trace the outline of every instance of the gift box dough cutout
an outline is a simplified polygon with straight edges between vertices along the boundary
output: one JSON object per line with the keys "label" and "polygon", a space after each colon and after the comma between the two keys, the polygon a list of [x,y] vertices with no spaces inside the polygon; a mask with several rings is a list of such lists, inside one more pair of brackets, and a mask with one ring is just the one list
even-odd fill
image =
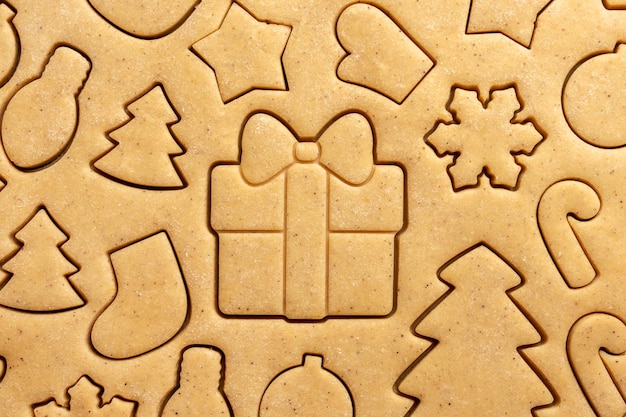
{"label": "gift box dough cutout", "polygon": [[212,171],[211,204],[211,226],[219,235],[218,280],[219,306],[222,313],[237,315],[283,315],[290,319],[317,320],[330,316],[383,316],[392,312],[394,305],[395,279],[395,235],[403,227],[404,205],[404,176],[400,166],[374,164],[375,141],[370,123],[362,114],[350,113],[337,117],[312,141],[298,140],[285,124],[269,114],[258,113],[251,116],[242,129],[241,164],[217,166]]}

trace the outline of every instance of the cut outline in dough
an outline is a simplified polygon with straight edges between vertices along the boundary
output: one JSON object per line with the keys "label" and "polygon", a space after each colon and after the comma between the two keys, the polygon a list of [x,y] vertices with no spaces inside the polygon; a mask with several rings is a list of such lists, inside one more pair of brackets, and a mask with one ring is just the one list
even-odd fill
{"label": "cut outline in dough", "polygon": [[[602,369],[606,370],[605,379],[600,380],[608,383],[606,376],[610,379],[615,390],[610,394],[614,397],[619,394],[626,405],[626,399],[618,384],[615,376],[604,360],[601,355],[602,352],[614,356],[622,356],[626,354],[626,350],[622,352],[613,352],[606,346],[597,346],[597,344],[592,345],[593,348],[597,348],[597,353],[592,360],[585,356],[581,358],[581,352],[577,355],[573,355],[572,348],[572,343],[583,335],[578,332],[582,327],[584,329],[590,325],[587,322],[596,318],[608,319],[612,321],[611,325],[618,324],[626,332],[626,324],[624,320],[611,313],[599,311],[585,314],[581,317],[573,324],[568,333],[566,343],[567,359],[578,385],[589,405],[592,409],[596,416],[605,417],[610,417],[598,411],[600,405],[591,398],[598,386],[594,383],[588,384],[583,383],[583,379],[584,375],[580,376],[581,369],[577,369],[576,360],[572,360],[573,358],[579,360],[578,366],[584,363],[585,366],[595,368],[594,370]],[[614,327],[611,334],[615,335],[617,332]],[[596,378],[593,382],[599,381],[596,374]],[[589,343],[585,343],[584,346],[587,347]],[[615,336],[618,340],[620,336]],[[610,335],[603,335],[607,337]]]}
{"label": "cut outline in dough", "polygon": [[[361,87],[366,88],[391,100],[395,103],[399,105],[405,102],[408,97],[412,94],[421,83],[433,70],[437,64],[437,61],[431,53],[419,42],[409,32],[406,27],[399,23],[388,11],[369,1],[347,4],[339,14],[335,22],[335,28],[334,32],[336,40],[338,44],[345,53],[339,60],[335,72],[336,77],[341,81]],[[390,21],[394,23],[403,35],[416,45],[416,46],[432,63],[431,67],[426,72],[423,76],[405,95],[400,101],[393,98],[388,94],[384,92],[367,85],[361,84],[341,78],[339,74],[339,68],[346,58],[353,54],[345,48],[339,38],[338,29],[339,21],[347,9],[356,5],[364,5],[373,7],[384,14]]]}
{"label": "cut outline in dough", "polygon": [[430,345],[403,371],[394,384],[393,389],[396,394],[414,401],[413,405],[403,417],[410,417],[418,409],[421,399],[402,392],[399,387],[419,364],[424,359],[439,345],[439,339],[418,333],[416,329],[423,320],[429,315],[457,288],[443,279],[440,274],[451,265],[468,254],[481,246],[489,250],[517,274],[520,279],[520,283],[513,287],[505,290],[506,296],[540,335],[540,340],[535,343],[521,345],[516,348],[517,353],[537,376],[552,396],[554,400],[549,404],[535,406],[530,410],[533,416],[537,416],[536,411],[549,408],[559,403],[560,398],[555,388],[540,368],[526,354],[524,350],[541,346],[547,343],[548,337],[547,333],[538,323],[524,306],[512,297],[511,293],[523,287],[526,283],[524,275],[506,258],[485,241],[481,240],[453,257],[438,268],[436,273],[438,281],[449,288],[423,311],[410,325],[411,335],[430,343]]}
{"label": "cut outline in dough", "polygon": [[[598,278],[599,270],[592,260],[580,237],[571,224],[570,217],[579,222],[585,222],[590,221],[597,217],[602,210],[602,200],[597,190],[586,181],[581,179],[568,178],[556,182],[550,185],[542,194],[539,200],[537,211],[537,221],[542,239],[547,250],[554,264],[567,285],[571,289],[575,289],[582,288],[591,284]],[[551,194],[559,191],[552,187],[562,188],[573,183],[581,184],[588,187],[585,192],[589,191],[595,194],[599,202],[597,211],[594,207],[589,206],[583,207],[584,213],[577,213],[572,210],[566,212],[563,221],[567,222],[568,229],[570,230],[578,245],[574,250],[579,248],[594,272],[594,277],[586,283],[579,285],[574,285],[568,275],[567,271],[572,272],[572,268],[565,269],[557,259],[555,252],[561,253],[563,248],[564,236],[562,235],[553,236],[553,240],[558,240],[558,245],[549,244],[550,237],[546,237],[545,226],[542,226],[540,212],[546,210],[545,203],[542,204],[544,197],[550,192]],[[567,208],[561,200],[555,203],[561,203],[559,208]],[[555,246],[560,249],[552,250],[550,246]],[[574,268],[577,272],[583,269],[579,266],[578,268]],[[592,215],[587,211],[596,211]],[[570,195],[572,191],[568,189]]]}
{"label": "cut outline in dough", "polygon": [[[106,131],[104,136],[112,145],[109,149],[98,155],[89,163],[91,167],[95,172],[112,181],[134,188],[157,191],[163,191],[180,190],[188,187],[188,182],[184,174],[178,164],[176,158],[183,156],[187,153],[187,148],[181,141],[177,134],[173,131],[172,126],[181,122],[182,118],[166,92],[164,84],[160,82],[155,82],[145,89],[141,91],[123,105],[124,111],[127,115],[128,119]],[[96,166],[97,162],[115,150],[120,143],[109,135],[135,120],[136,115],[132,114],[128,107],[143,98],[156,88],[160,88],[161,91],[170,108],[177,117],[177,121],[165,123],[170,134],[175,143],[182,149],[182,153],[176,154],[168,154],[171,163],[182,184],[178,186],[158,186],[139,184],[119,178],[102,170]]]}
{"label": "cut outline in dough", "polygon": [[[597,51],[580,59],[569,71],[564,80],[560,98],[562,114],[570,130],[582,141],[592,146],[602,149],[617,149],[626,147],[626,142],[622,144],[612,146],[604,145],[599,145],[579,134],[572,124],[565,109],[565,91],[571,78],[581,66],[598,57],[605,55],[617,54],[620,47],[622,46],[624,55],[626,56],[626,41],[617,41],[613,49]],[[624,8],[626,11],[626,6]]]}
{"label": "cut outline in dough", "polygon": [[[539,17],[546,9],[546,8],[550,6],[554,0],[549,0],[541,10],[537,14],[534,23],[533,32],[530,40],[528,46],[514,39],[510,36],[504,32],[495,30],[489,31],[483,31],[469,32],[470,17],[474,0],[470,0],[470,5],[469,7],[467,20],[465,28],[465,34],[469,35],[492,34],[499,34],[503,35],[512,41],[522,46],[527,49],[531,49],[533,40],[534,40],[536,30]],[[521,1],[519,0],[512,0],[515,1]],[[597,0],[590,0],[595,1]]]}
{"label": "cut outline in dough", "polygon": [[[12,69],[2,78],[0,78],[0,87],[4,86],[11,78],[14,74],[16,70],[20,60],[21,56],[21,43],[19,35],[16,28],[13,23],[13,20],[17,14],[17,10],[6,0],[0,1],[0,6],[4,5],[10,9],[13,13],[13,15],[8,21],[13,32],[16,45],[16,54],[13,62]],[[5,108],[8,101],[4,104]],[[2,113],[5,112],[3,108]]]}
{"label": "cut outline in dough", "polygon": [[[526,169],[525,165],[517,160],[517,157],[521,155],[529,157],[533,155],[537,149],[548,137],[547,133],[537,122],[534,116],[526,117],[524,120],[513,123],[519,113],[523,111],[525,106],[525,102],[522,98],[518,90],[516,83],[511,83],[500,85],[495,85],[490,88],[489,95],[484,101],[481,99],[479,86],[470,87],[456,83],[452,85],[449,98],[445,106],[446,110],[452,117],[451,121],[442,119],[438,119],[430,130],[425,134],[423,138],[426,143],[435,153],[437,157],[442,158],[448,156],[453,156],[451,163],[447,165],[446,170],[454,192],[458,192],[469,189],[476,189],[481,187],[481,181],[482,177],[487,177],[489,181],[490,186],[495,189],[502,189],[510,191],[517,191],[521,184],[521,180]],[[510,187],[505,184],[493,184],[492,179],[488,166],[483,169],[476,179],[476,183],[457,187],[455,187],[455,181],[450,169],[457,164],[457,159],[462,156],[462,152],[453,152],[445,151],[440,153],[433,144],[430,143],[429,139],[440,126],[462,125],[463,121],[458,119],[456,112],[451,109],[452,104],[455,98],[455,91],[458,89],[475,92],[477,96],[477,100],[482,104],[483,109],[488,109],[489,104],[493,99],[493,92],[505,91],[512,88],[514,90],[520,107],[512,113],[512,117],[509,121],[510,124],[523,126],[530,123],[534,128],[542,137],[529,152],[520,151],[516,152],[510,151],[509,153],[515,162],[521,169],[517,177],[516,183],[514,187]]]}
{"label": "cut outline in dough", "polygon": [[[268,91],[290,91],[287,76],[287,72],[283,61],[284,55],[292,35],[293,29],[292,25],[274,22],[268,19],[260,19],[247,8],[242,5],[239,1],[233,0],[230,6],[220,22],[219,26],[215,30],[192,43],[188,49],[212,70],[215,80],[215,82],[220,98],[225,105],[234,101],[255,90]],[[284,47],[280,55],[279,61],[281,66],[284,85],[284,89],[280,88],[261,88],[252,86],[245,90],[225,100],[219,86],[217,68],[211,65],[194,46],[198,43],[206,39],[219,31],[222,27],[226,18],[230,11],[236,5],[258,22],[263,23],[283,26],[289,28],[289,33],[285,41]]]}
{"label": "cut outline in dough", "polygon": [[355,404],[354,398],[352,393],[346,382],[336,373],[330,369],[324,367],[324,355],[317,353],[305,353],[302,354],[301,363],[284,369],[274,376],[266,386],[259,402],[257,416],[261,415],[261,408],[265,395],[268,390],[276,380],[288,372],[298,368],[304,368],[307,357],[314,357],[320,360],[321,369],[329,373],[337,379],[343,386],[350,399],[352,405],[353,417],[356,415]]}
{"label": "cut outline in dough", "polygon": [[[64,404],[60,404],[54,396],[50,396],[45,400],[34,403],[30,406],[33,411],[33,415],[36,415],[34,410],[52,403],[57,407],[63,409],[71,415],[71,404],[72,398],[68,391],[75,387],[84,379],[95,388],[99,390],[97,394],[99,401],[99,411],[114,402],[115,400],[133,404],[133,408],[130,417],[135,417],[139,403],[137,402],[115,394],[108,402],[104,402],[102,398],[105,393],[104,386],[99,384],[87,374],[82,374],[72,385],[67,387],[64,392],[66,397],[69,398],[67,406]],[[117,417],[116,415],[111,417]]]}
{"label": "cut outline in dough", "polygon": [[[0,308],[3,308],[24,313],[43,315],[67,312],[80,308],[86,305],[88,301],[84,293],[72,282],[71,277],[80,271],[83,267],[75,259],[64,251],[61,247],[72,237],[56,220],[50,213],[48,209],[43,204],[39,204],[25,221],[20,224],[11,235],[11,239],[18,246],[7,255],[0,259],[0,267],[4,272],[3,265],[10,260],[21,250],[24,245],[20,240],[16,238],[16,234],[20,232],[42,209],[47,216],[58,230],[66,236],[67,240],[56,245],[59,252],[72,264],[76,267],[76,271],[64,276],[76,295],[82,300],[82,304],[62,309],[46,310],[42,311],[21,309],[0,304]],[[0,290],[5,286],[8,281],[12,278],[13,274],[10,274],[4,281],[0,282]]]}
{"label": "cut outline in dough", "polygon": [[192,344],[184,347],[181,351],[179,357],[177,371],[177,379],[176,384],[165,396],[161,401],[159,408],[159,416],[162,416],[169,401],[173,396],[181,387],[181,380],[180,382],[183,359],[186,351],[193,348],[199,348],[208,349],[216,352],[221,355],[221,361],[220,380],[218,389],[224,399],[232,417],[234,414],[232,407],[224,389],[225,388],[226,368],[226,357],[223,351],[219,348],[213,345],[201,344]]}
{"label": "cut outline in dough", "polygon": [[25,168],[16,165],[8,155],[4,142],[4,137],[0,141],[6,157],[10,164],[17,169],[23,172],[36,172],[47,168],[53,165],[63,158],[63,157],[71,147],[81,122],[80,96],[86,85],[89,81],[89,77],[93,67],[93,63],[90,57],[82,50],[75,46],[65,42],[57,42],[50,47],[47,55],[38,71],[36,76],[21,81],[7,100],[3,103],[0,114],[0,137],[7,108],[13,98],[26,86],[42,78],[44,72],[47,66],[57,49],[64,47],[68,48],[80,54],[89,63],[89,68],[82,82],[82,86],[75,92],[76,112],[76,122],[69,139],[60,152],[32,167]]}
{"label": "cut outline in dough", "polygon": [[[216,239],[214,270],[215,281],[214,286],[215,299],[213,304],[218,315],[224,318],[244,318],[248,320],[256,320],[281,319],[289,323],[323,323],[330,320],[375,319],[383,319],[391,317],[396,313],[397,307],[398,278],[399,274],[398,269],[400,257],[400,248],[399,239],[409,225],[408,188],[406,167],[399,161],[389,162],[378,159],[377,135],[373,121],[364,111],[349,109],[335,115],[313,136],[300,136],[286,120],[273,111],[263,109],[251,111],[242,122],[238,135],[238,156],[236,161],[230,160],[219,160],[214,162],[209,169],[207,217],[207,227]],[[242,143],[244,128],[250,119],[257,114],[266,114],[278,120],[291,134],[301,142],[316,142],[336,121],[349,114],[357,114],[364,117],[368,122],[372,132],[373,142],[372,152],[374,165],[389,166],[396,166],[402,170],[403,178],[403,215],[402,226],[394,235],[394,249],[393,300],[389,313],[385,315],[360,315],[356,316],[336,315],[327,315],[321,319],[298,319],[286,317],[284,306],[285,301],[283,297],[283,314],[243,314],[228,314],[223,312],[220,307],[219,282],[219,234],[211,225],[212,208],[213,204],[211,196],[213,171],[217,166],[235,166],[241,164]],[[374,171],[373,169],[371,174],[366,183],[370,181]],[[275,178],[281,173],[278,173],[271,178]]]}
{"label": "cut outline in dough", "polygon": [[[100,310],[93,315],[92,323],[90,324],[88,336],[90,348],[97,355],[115,361],[122,361],[135,358],[146,355],[170,343],[180,335],[187,326],[191,318],[191,314],[192,306],[190,301],[191,297],[180,260],[169,234],[164,228],[157,231],[123,244],[111,250],[107,251],[107,257],[110,268],[110,273],[114,280],[115,287],[115,291],[110,300],[106,302]],[[119,281],[111,259],[112,254],[129,247],[135,244],[156,236],[161,233],[164,233],[168,241],[171,248],[181,275],[187,301],[186,317],[178,330],[164,342],[144,352],[130,356],[117,358],[105,355],[98,350],[95,346],[92,339],[93,331],[95,325],[98,320],[115,301],[119,292]]]}
{"label": "cut outline in dough", "polygon": [[94,12],[113,27],[122,32],[137,39],[148,40],[152,40],[162,38],[174,32],[182,26],[196,9],[202,0],[196,0],[185,14],[181,16],[177,23],[164,31],[158,33],[154,35],[138,35],[131,32],[119,26],[113,22],[106,16],[99,11],[91,2],[91,0],[88,0],[87,2]]}
{"label": "cut outline in dough", "polygon": [[626,2],[623,2],[623,4],[614,6],[610,5],[609,2],[611,0],[602,0],[603,6],[608,10],[626,10]]}
{"label": "cut outline in dough", "polygon": [[7,369],[7,362],[5,357],[0,355],[0,384],[6,375]]}

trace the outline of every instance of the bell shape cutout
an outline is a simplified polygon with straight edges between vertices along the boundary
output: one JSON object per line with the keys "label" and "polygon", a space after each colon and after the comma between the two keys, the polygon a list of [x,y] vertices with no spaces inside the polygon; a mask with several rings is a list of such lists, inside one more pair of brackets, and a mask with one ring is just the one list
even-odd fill
{"label": "bell shape cutout", "polygon": [[17,65],[18,56],[20,47],[18,34],[12,22],[15,15],[15,11],[5,3],[0,3],[0,50],[2,54],[2,59],[0,59],[0,86],[4,85],[10,78],[14,72]]}
{"label": "bell shape cutout", "polygon": [[192,346],[185,349],[181,359],[178,385],[166,401],[161,417],[175,417],[179,416],[192,417],[203,417],[207,416],[218,417],[232,417],[232,412],[223,391],[223,372],[222,365],[223,357],[221,353],[209,346]]}
{"label": "bell shape cutout", "polygon": [[354,415],[352,398],[345,384],[333,373],[322,367],[323,357],[314,355],[303,355],[303,365],[291,368],[279,374],[270,384],[263,395],[259,410],[259,417],[317,417],[321,416],[350,417]]}
{"label": "bell shape cutout", "polygon": [[188,297],[187,288],[174,250],[166,232],[160,232],[119,249],[110,254],[111,261],[117,281],[118,290],[113,300],[95,321],[91,333],[91,340],[94,347],[103,356],[115,359],[126,359],[146,353],[160,347],[177,335],[186,322],[188,314]]}
{"label": "bell shape cutout", "polygon": [[78,107],[77,98],[84,85],[91,68],[91,64],[88,58],[80,52],[68,46],[61,46],[56,48],[39,78],[34,79],[17,91],[8,103],[2,121],[2,141],[9,160],[18,168],[24,170],[35,170],[43,168],[57,161],[69,147],[74,136],[78,122]]}

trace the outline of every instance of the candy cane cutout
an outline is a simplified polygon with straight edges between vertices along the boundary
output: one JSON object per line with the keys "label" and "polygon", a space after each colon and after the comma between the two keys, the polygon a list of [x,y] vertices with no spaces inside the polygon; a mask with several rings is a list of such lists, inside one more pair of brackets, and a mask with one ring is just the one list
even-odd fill
{"label": "candy cane cutout", "polygon": [[595,279],[597,272],[582,244],[569,221],[570,216],[579,221],[587,221],[592,219],[598,214],[601,204],[599,196],[589,185],[577,180],[565,180],[554,184],[547,189],[542,196],[538,208],[538,222],[541,233],[548,250],[560,273],[570,288],[579,288],[588,285]]}
{"label": "candy cane cutout", "polygon": [[626,413],[626,400],[619,391],[615,381],[605,365],[600,355],[600,349],[612,355],[621,355],[626,353],[626,324],[615,316],[604,313],[593,313],[583,317],[576,322],[570,331],[567,343],[567,354],[577,380],[587,399],[597,416],[602,417],[623,417]]}

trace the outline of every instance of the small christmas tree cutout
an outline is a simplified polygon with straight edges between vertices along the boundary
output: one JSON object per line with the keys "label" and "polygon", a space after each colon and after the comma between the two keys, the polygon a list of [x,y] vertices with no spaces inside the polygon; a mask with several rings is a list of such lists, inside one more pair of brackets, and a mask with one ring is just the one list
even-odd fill
{"label": "small christmas tree cutout", "polygon": [[58,312],[72,309],[82,306],[85,302],[67,277],[78,271],[77,267],[70,261],[60,247],[68,240],[68,236],[58,227],[45,208],[41,208],[35,214],[15,235],[15,239],[22,244],[21,248],[14,253],[2,266],[2,270],[10,274],[0,290],[0,305],[14,309],[32,312]]}
{"label": "small christmas tree cutout", "polygon": [[129,185],[152,189],[177,189],[184,188],[186,184],[173,158],[186,152],[171,130],[171,126],[181,120],[173,108],[162,86],[158,84],[127,106],[131,118],[123,125],[110,132],[108,137],[116,145],[95,161],[93,165],[97,171],[113,180]]}
{"label": "small christmas tree cutout", "polygon": [[551,403],[551,394],[524,355],[521,349],[541,342],[541,336],[530,320],[520,309],[510,293],[521,286],[521,277],[509,264],[484,244],[479,244],[458,255],[440,269],[439,278],[451,288],[429,309],[430,313],[418,321],[416,332],[436,338],[435,344],[410,367],[400,379],[398,390],[421,401],[412,416],[479,416],[483,417],[522,416],[531,416],[531,409]]}

